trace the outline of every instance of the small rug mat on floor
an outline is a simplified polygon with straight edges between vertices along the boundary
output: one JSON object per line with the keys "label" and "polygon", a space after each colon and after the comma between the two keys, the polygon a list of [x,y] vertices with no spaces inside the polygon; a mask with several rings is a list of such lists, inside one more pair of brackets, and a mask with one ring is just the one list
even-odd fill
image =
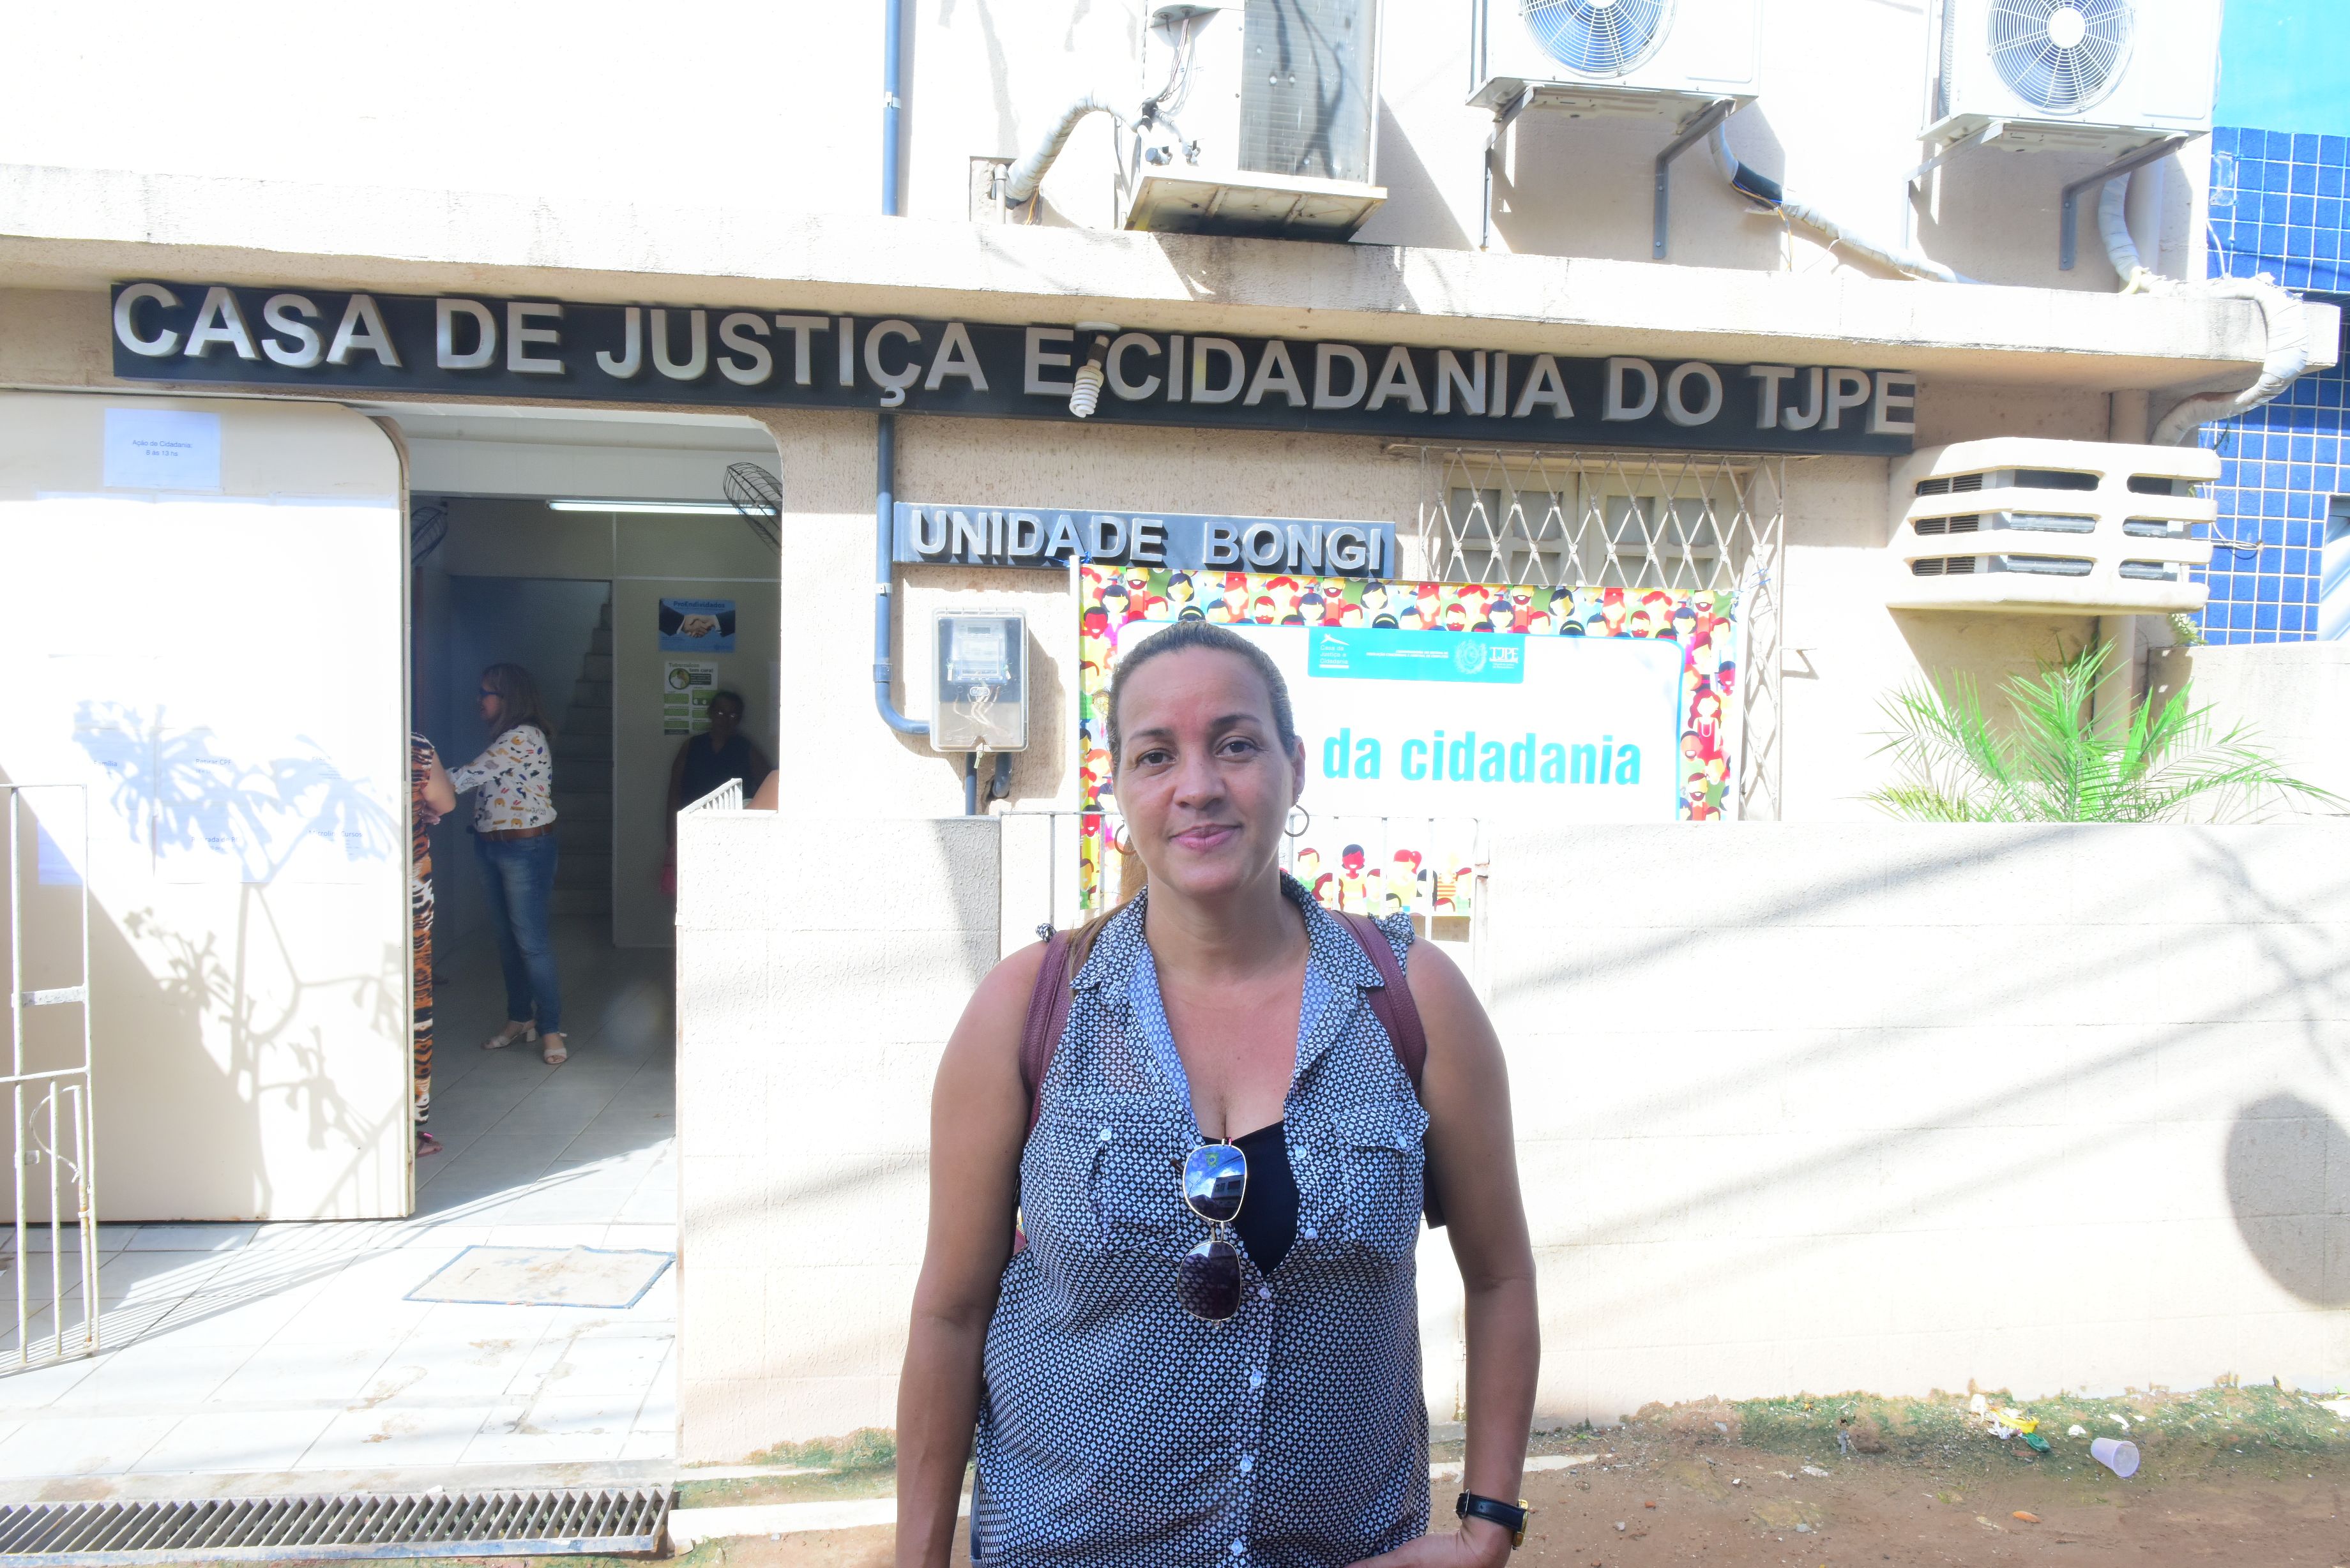
{"label": "small rug mat on floor", "polygon": [[411,1302],[626,1309],[639,1300],[674,1260],[666,1251],[590,1248],[534,1248],[472,1245],[406,1296]]}

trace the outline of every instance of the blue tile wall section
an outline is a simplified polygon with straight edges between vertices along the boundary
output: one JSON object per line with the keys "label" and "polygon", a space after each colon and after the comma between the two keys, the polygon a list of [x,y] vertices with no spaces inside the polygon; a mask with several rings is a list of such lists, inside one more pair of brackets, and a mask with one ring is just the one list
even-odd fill
{"label": "blue tile wall section", "polygon": [[[2303,376],[2281,399],[2236,421],[2207,428],[2203,439],[2222,455],[2221,475],[2212,491],[2218,512],[2202,631],[2213,643],[2288,641],[2316,637],[2319,573],[2329,507],[2334,496],[2350,490],[2350,418],[2345,411],[2350,375],[2339,362],[2334,369]],[[2337,305],[2350,296],[2349,138],[2222,127],[2213,131],[2209,252],[2210,275],[2241,277],[2267,272],[2283,286]]]}

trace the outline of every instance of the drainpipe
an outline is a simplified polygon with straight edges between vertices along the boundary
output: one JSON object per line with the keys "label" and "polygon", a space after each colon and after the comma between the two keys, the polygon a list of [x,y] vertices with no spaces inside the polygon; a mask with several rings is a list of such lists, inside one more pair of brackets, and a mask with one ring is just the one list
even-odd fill
{"label": "drainpipe", "polygon": [[[896,733],[927,737],[931,725],[900,713],[891,699],[893,567],[890,544],[894,507],[895,431],[893,413],[884,410],[877,415],[876,540],[873,675],[876,707],[881,718]],[[903,16],[908,0],[886,0],[881,153],[881,207],[884,215],[900,215],[901,57]]]}

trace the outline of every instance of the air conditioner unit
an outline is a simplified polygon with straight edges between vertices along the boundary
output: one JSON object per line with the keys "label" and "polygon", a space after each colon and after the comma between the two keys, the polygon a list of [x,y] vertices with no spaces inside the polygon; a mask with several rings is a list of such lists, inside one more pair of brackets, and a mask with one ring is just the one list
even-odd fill
{"label": "air conditioner unit", "polygon": [[1924,450],[1895,463],[1891,476],[1892,532],[1884,581],[1889,607],[2047,614],[2166,614],[2200,611],[2208,590],[2194,576],[2209,566],[2216,503],[2195,493],[2220,475],[2220,456],[2207,448],[2137,445],[2022,437],[1995,437]]}
{"label": "air conditioner unit", "polygon": [[1750,101],[1759,90],[1759,0],[1475,0],[1471,103],[1500,113],[1517,104],[1561,109],[1572,115],[1618,113],[1681,115],[1721,100]]}
{"label": "air conditioner unit", "polygon": [[1938,50],[1926,141],[1939,148],[1993,131],[1999,143],[2126,151],[2169,136],[2209,132],[2211,123],[2222,0],[1941,0]]}
{"label": "air conditioner unit", "polygon": [[1133,198],[1125,221],[1130,230],[1345,240],[1386,200],[1376,176],[1381,0],[1191,0],[1151,6],[1143,50],[1146,103]]}

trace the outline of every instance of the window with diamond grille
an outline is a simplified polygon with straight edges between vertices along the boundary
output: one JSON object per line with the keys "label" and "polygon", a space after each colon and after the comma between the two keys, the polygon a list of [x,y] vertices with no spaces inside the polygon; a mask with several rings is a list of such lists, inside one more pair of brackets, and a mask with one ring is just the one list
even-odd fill
{"label": "window with diamond grille", "polygon": [[1594,590],[1734,593],[1744,655],[1737,719],[1738,815],[1765,820],[1779,816],[1781,602],[1785,458],[1736,455],[1494,450],[1397,445],[1389,452],[1419,463],[1424,477],[1417,525],[1404,551],[1408,569],[1429,580]]}

